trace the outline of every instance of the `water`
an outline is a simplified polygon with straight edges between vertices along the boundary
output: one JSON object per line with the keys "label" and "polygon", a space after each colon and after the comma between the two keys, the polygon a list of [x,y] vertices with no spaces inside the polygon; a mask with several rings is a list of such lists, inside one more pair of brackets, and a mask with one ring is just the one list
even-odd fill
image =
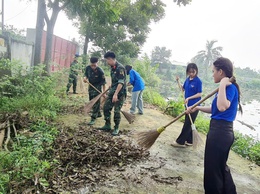
{"label": "water", "polygon": [[[260,141],[260,102],[256,100],[251,101],[251,102],[244,105],[242,105],[243,111],[243,115],[240,113],[237,114],[236,120],[234,123],[234,130],[238,131],[243,134],[246,135],[252,136],[255,139]],[[250,128],[245,125],[244,125],[237,121],[241,121],[253,127],[255,130],[250,129]]]}

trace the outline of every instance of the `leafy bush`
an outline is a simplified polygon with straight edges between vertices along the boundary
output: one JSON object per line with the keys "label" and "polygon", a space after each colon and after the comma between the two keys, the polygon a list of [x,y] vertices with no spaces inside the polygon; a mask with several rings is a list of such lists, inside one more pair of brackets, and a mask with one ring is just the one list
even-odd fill
{"label": "leafy bush", "polygon": [[165,109],[167,104],[165,100],[159,93],[148,87],[146,87],[146,89],[144,91],[143,97],[145,102],[155,105],[159,106],[160,108]]}
{"label": "leafy bush", "polygon": [[56,161],[52,161],[52,150],[51,146],[58,133],[57,129],[51,126],[44,122],[39,121],[28,129],[26,134],[17,136],[20,142],[16,141],[12,146],[12,152],[0,152],[0,193],[7,193],[11,192],[15,188],[19,188],[19,185],[23,184],[34,185],[37,178],[38,182],[37,185],[42,187],[47,186],[47,181],[52,169],[51,168]]}
{"label": "leafy bush", "polygon": [[235,140],[232,146],[232,150],[234,151],[243,157],[244,157],[252,161],[256,162],[257,165],[260,165],[260,141],[254,140],[255,139],[251,137],[246,135],[242,135],[241,133],[236,132],[235,135]]}
{"label": "leafy bush", "polygon": [[200,132],[205,133],[203,134],[207,134],[209,130],[210,121],[209,117],[208,119],[205,115],[202,114],[204,113],[199,112],[199,113],[195,121],[196,129]]}
{"label": "leafy bush", "polygon": [[179,96],[180,97],[176,99],[178,100],[169,100],[168,103],[166,111],[166,113],[174,117],[178,116],[179,115],[185,110],[183,98]]}
{"label": "leafy bush", "polygon": [[57,83],[55,81],[53,76],[43,76],[43,66],[37,66],[32,70],[24,69],[22,63],[11,62],[7,60],[0,60],[0,71],[2,70],[11,72],[11,74],[2,75],[0,79],[0,113],[4,113],[6,112],[10,113],[18,111],[28,111],[32,116],[36,116],[47,117],[52,118],[56,116],[55,112],[59,109],[61,104],[59,97],[55,96],[56,92],[55,88]]}

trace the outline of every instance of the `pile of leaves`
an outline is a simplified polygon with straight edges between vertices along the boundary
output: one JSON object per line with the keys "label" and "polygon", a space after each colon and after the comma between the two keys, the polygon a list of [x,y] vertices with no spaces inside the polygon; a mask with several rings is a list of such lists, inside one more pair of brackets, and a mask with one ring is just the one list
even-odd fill
{"label": "pile of leaves", "polygon": [[54,154],[59,163],[54,173],[49,182],[52,189],[56,192],[69,191],[73,192],[80,188],[92,185],[93,186],[107,179],[108,177],[106,170],[112,167],[122,168],[128,164],[149,156],[149,152],[144,151],[133,143],[131,139],[125,136],[113,137],[109,134],[92,128],[88,128],[84,126],[80,126],[77,132],[72,133],[71,129],[64,130],[56,140],[54,147]]}

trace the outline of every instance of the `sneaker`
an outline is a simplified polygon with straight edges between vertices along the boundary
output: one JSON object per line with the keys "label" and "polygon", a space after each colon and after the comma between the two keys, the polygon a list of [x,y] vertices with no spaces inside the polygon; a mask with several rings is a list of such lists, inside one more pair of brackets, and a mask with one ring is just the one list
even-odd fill
{"label": "sneaker", "polygon": [[175,142],[171,144],[171,146],[176,147],[183,148],[188,147],[184,144],[185,145],[182,145],[176,142]]}
{"label": "sneaker", "polygon": [[102,127],[97,129],[104,131],[110,131],[111,129],[111,125],[107,124],[106,124]]}
{"label": "sneaker", "polygon": [[87,124],[90,125],[94,125],[95,124],[95,120],[94,119],[90,119],[92,120]]}
{"label": "sneaker", "polygon": [[137,114],[142,115],[144,114],[140,112]]}
{"label": "sneaker", "polygon": [[112,133],[110,134],[113,136],[117,136],[119,133],[119,129],[115,127]]}

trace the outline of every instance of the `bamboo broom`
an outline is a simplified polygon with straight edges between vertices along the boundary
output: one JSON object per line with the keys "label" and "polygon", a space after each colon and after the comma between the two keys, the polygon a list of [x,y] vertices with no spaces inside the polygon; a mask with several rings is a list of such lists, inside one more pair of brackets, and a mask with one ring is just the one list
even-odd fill
{"label": "bamboo broom", "polygon": [[[185,111],[182,113],[170,122],[167,124],[154,130],[153,130],[138,132],[135,135],[137,142],[144,150],[148,150],[154,143],[162,132],[170,125],[179,119],[187,113]],[[218,88],[217,88],[205,97],[193,105],[192,104],[191,109],[195,108],[197,106],[202,103],[206,100],[212,96],[217,92],[218,92]],[[234,78],[232,77],[229,79],[231,83],[232,82],[234,81]]]}
{"label": "bamboo broom", "polygon": [[[134,122],[135,118],[135,116],[133,114],[120,110],[121,112],[127,120],[129,123],[130,124],[132,124]],[[101,93],[101,91],[100,91],[94,86],[89,82],[87,82],[88,84],[98,92],[100,93],[99,95],[101,95]],[[106,100],[105,98],[102,103]]]}
{"label": "bamboo broom", "polygon": [[96,102],[110,89],[108,88],[107,90],[102,93],[101,93],[97,96],[91,100],[87,103],[85,104],[84,109],[85,115],[87,115],[89,113]]}
{"label": "bamboo broom", "polygon": [[[188,114],[189,119],[190,119],[192,131],[193,144],[191,145],[193,145],[193,149],[196,149],[203,144],[203,141],[200,136],[198,132],[194,123],[193,122],[190,114]],[[184,99],[185,100],[184,92],[182,87],[180,83],[178,77],[176,80],[181,91]],[[187,108],[187,104],[185,104],[186,109]]]}

